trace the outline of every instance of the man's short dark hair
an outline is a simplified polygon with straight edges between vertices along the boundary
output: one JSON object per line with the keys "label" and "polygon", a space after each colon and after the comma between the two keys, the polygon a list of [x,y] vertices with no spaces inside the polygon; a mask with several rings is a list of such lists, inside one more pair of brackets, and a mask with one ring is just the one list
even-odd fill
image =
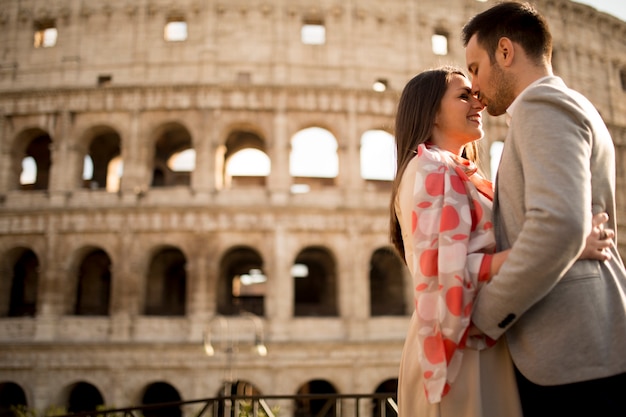
{"label": "man's short dark hair", "polygon": [[477,41],[487,52],[493,63],[495,59],[495,53],[499,40],[503,37],[507,37],[513,42],[521,45],[527,55],[537,63],[541,63],[544,59],[550,63],[552,52],[552,37],[546,20],[533,6],[525,2],[506,1],[498,4],[474,16],[462,29],[462,39],[465,47],[473,35],[477,35]]}

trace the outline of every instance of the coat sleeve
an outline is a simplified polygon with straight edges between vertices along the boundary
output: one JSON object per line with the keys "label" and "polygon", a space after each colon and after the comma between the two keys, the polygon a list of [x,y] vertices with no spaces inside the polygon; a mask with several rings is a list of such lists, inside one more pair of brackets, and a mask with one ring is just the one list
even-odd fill
{"label": "coat sleeve", "polygon": [[499,272],[481,291],[477,299],[472,321],[491,338],[498,338],[530,308],[549,294],[576,260],[584,246],[586,236],[590,233],[592,212],[590,167],[592,132],[585,120],[585,114],[574,98],[549,87],[527,92],[517,107],[511,123],[500,165],[496,193],[497,207],[494,211],[497,233],[504,238],[498,242],[508,242],[501,249],[511,248],[509,255]]}
{"label": "coat sleeve", "polygon": [[488,279],[491,255],[484,253],[468,253],[469,240],[479,221],[478,216],[484,214],[468,193],[469,181],[465,174],[447,161],[441,151],[428,149],[422,145],[418,150],[418,168],[415,179],[412,218],[414,292],[420,351],[415,353],[419,355],[421,370],[424,374],[426,396],[431,403],[439,402],[458,374],[467,340],[473,301],[480,282]]}

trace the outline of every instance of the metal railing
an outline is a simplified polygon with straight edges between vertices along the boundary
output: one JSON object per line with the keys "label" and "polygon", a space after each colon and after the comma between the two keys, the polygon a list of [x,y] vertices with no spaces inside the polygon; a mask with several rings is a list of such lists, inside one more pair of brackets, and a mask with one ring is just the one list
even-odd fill
{"label": "metal railing", "polygon": [[372,394],[310,394],[288,395],[240,395],[224,396],[194,400],[161,403],[122,408],[80,412],[56,417],[397,417],[398,411],[396,400],[396,393],[376,393]]}

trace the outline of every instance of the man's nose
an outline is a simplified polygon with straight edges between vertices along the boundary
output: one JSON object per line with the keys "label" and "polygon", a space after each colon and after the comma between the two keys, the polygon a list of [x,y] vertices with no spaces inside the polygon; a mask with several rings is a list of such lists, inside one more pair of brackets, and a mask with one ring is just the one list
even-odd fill
{"label": "man's nose", "polygon": [[480,88],[477,81],[476,77],[473,77],[472,81],[471,90],[474,96],[480,99]]}

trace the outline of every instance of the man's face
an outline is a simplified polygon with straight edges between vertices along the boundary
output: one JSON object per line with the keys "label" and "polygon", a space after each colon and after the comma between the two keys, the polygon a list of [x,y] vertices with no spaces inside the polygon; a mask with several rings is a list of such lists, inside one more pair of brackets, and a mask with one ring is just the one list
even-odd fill
{"label": "man's face", "polygon": [[472,92],[478,95],[479,99],[490,115],[497,116],[504,114],[509,106],[513,101],[515,97],[511,75],[506,72],[501,66],[498,59],[498,51],[496,51],[496,62],[492,64],[487,51],[478,43],[476,35],[473,35],[468,42],[466,50],[466,59],[468,70],[472,78]]}

